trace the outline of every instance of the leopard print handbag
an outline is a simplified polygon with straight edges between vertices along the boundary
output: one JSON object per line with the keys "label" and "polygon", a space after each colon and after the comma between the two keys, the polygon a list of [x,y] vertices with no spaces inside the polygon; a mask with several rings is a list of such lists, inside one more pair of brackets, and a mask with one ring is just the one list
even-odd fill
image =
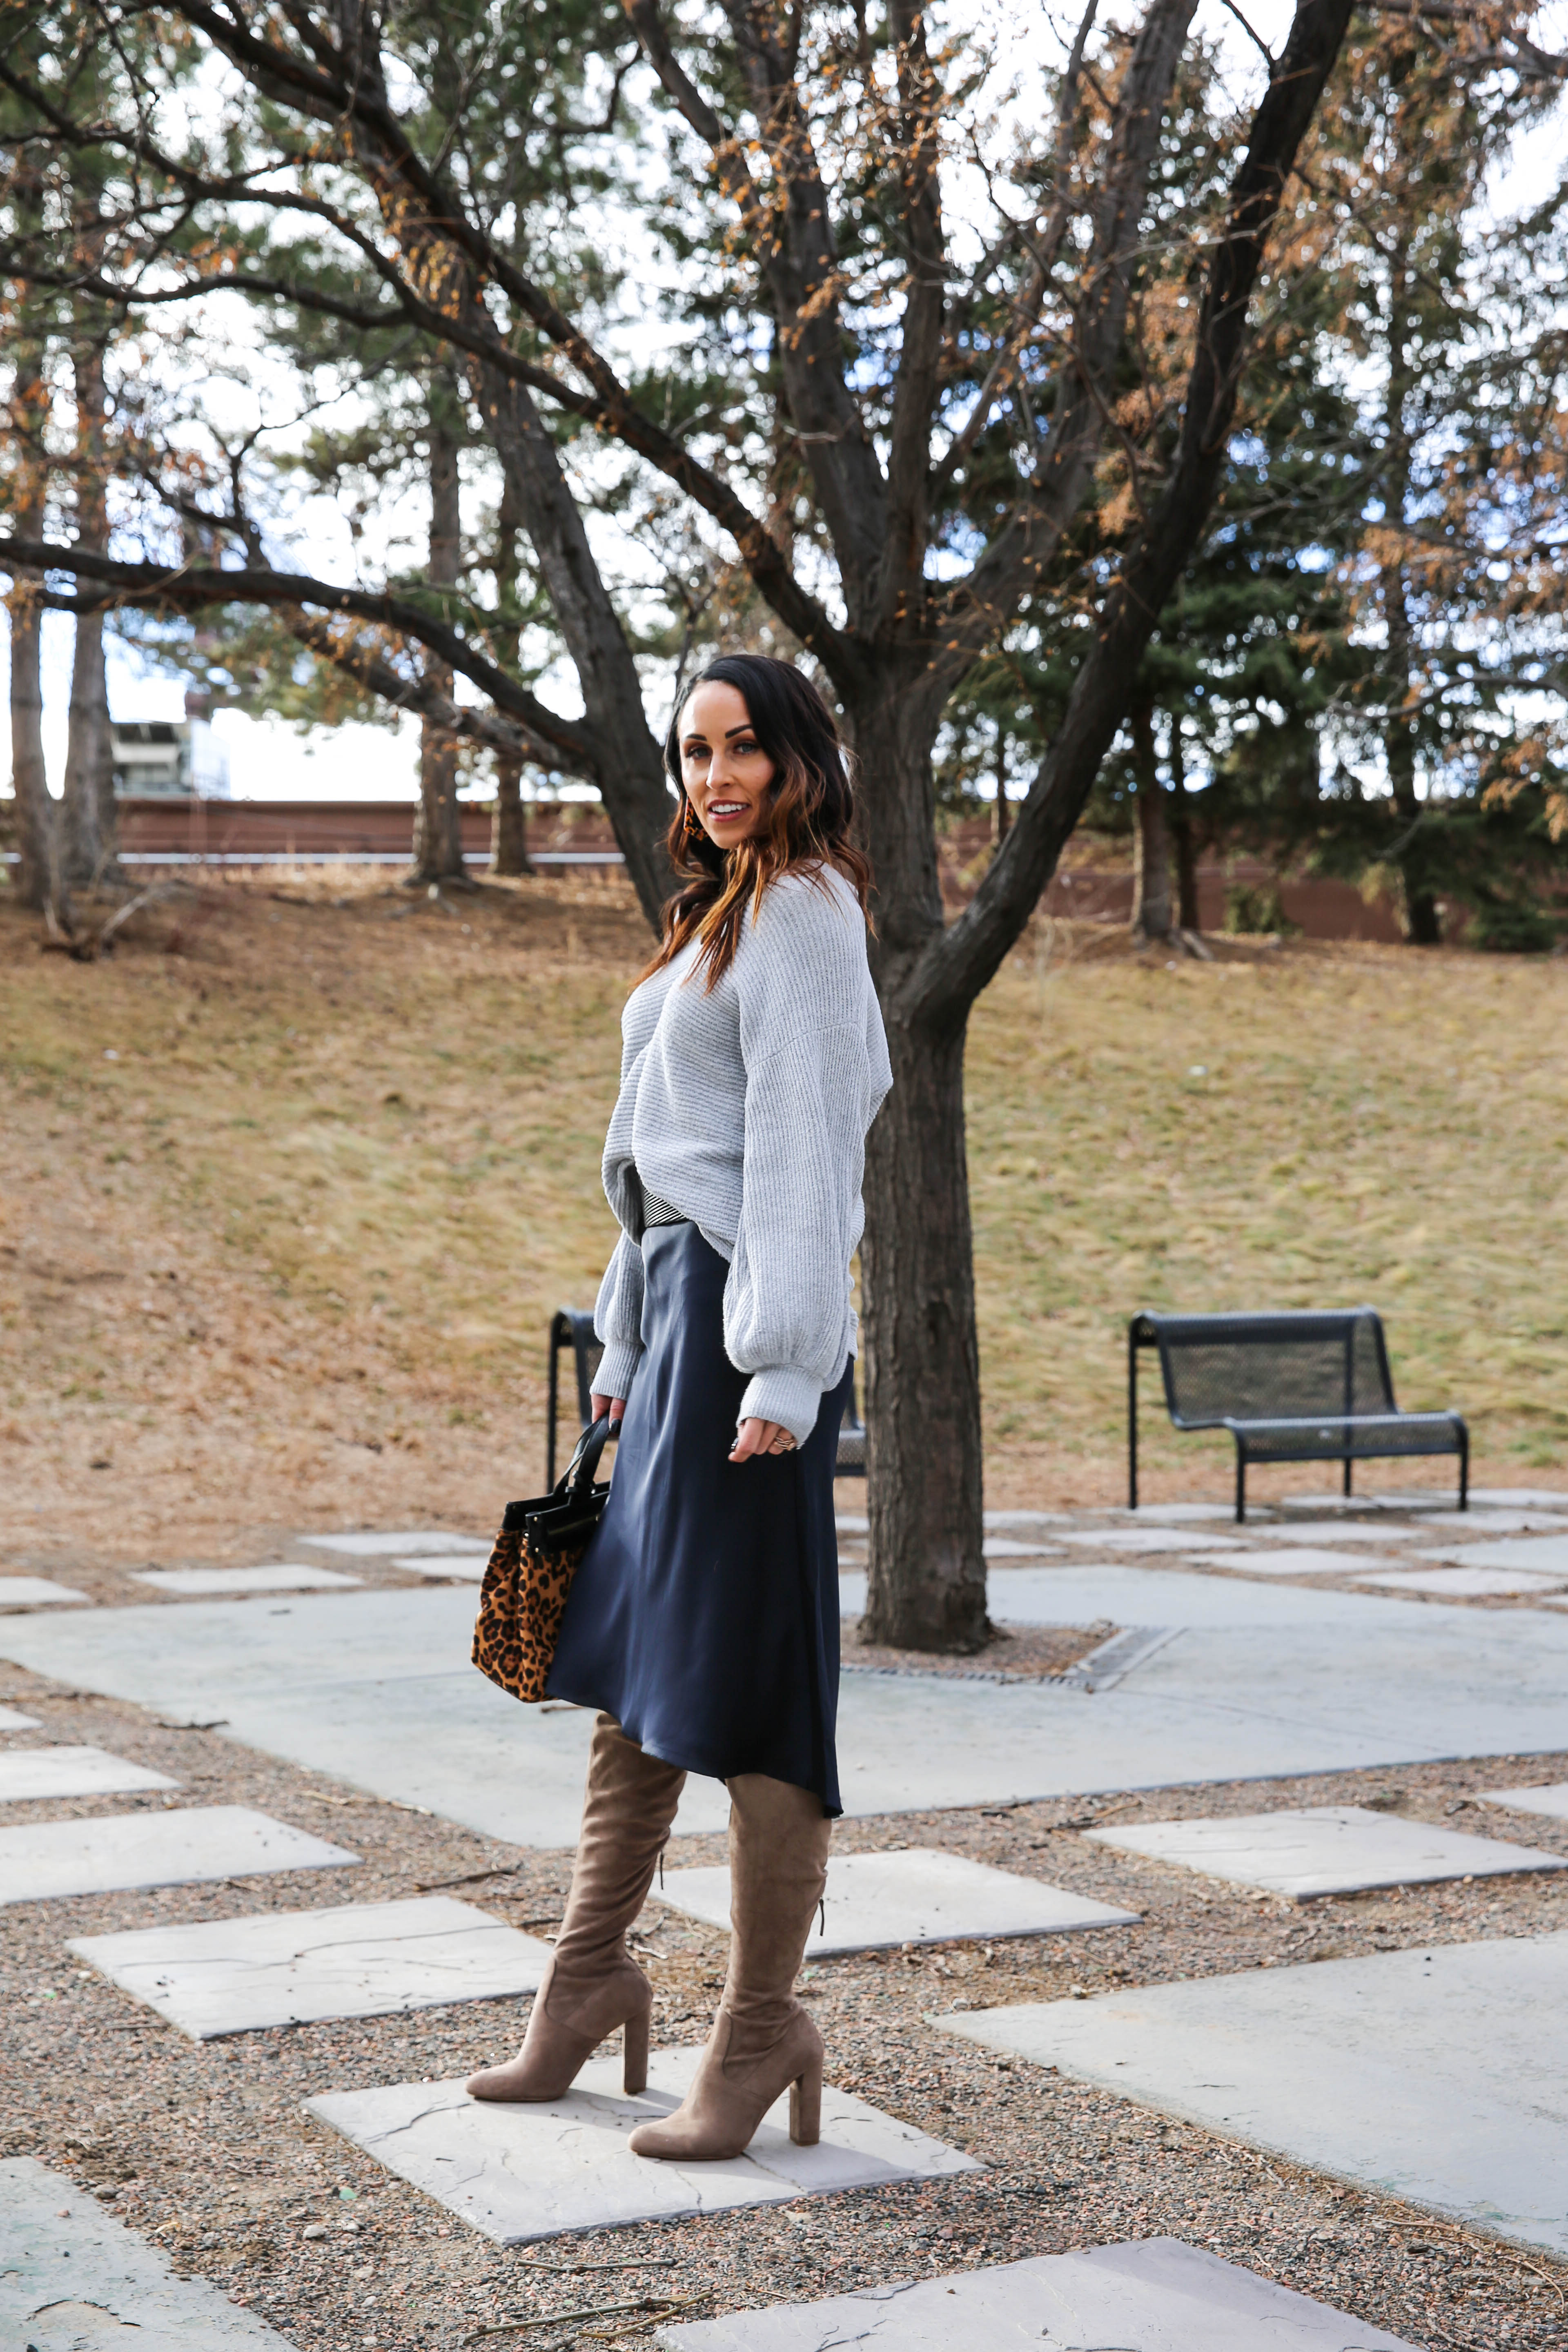
{"label": "leopard print handbag", "polygon": [[608,1481],[595,1483],[594,1474],[612,1428],[606,1417],[585,1431],[566,1471],[552,1495],[508,1504],[484,1577],[471,1655],[473,1664],[508,1693],[526,1704],[542,1701],[573,1579],[601,1516],[609,1492]]}

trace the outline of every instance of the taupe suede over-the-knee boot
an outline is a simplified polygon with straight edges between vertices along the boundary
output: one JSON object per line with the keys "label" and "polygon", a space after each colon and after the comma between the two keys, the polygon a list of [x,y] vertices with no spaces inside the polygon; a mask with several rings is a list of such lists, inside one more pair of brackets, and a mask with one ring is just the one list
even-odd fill
{"label": "taupe suede over-the-knee boot", "polygon": [[831,1825],[816,1793],[759,1774],[731,1780],[731,1945],[725,1990],[696,2078],[680,2107],[663,2121],[638,2126],[627,2145],[640,2156],[690,2161],[734,2157],[748,2146],[767,2110],[787,2087],[791,2092],[790,2137],[805,2146],[818,2139],[823,2056],[822,2037],[794,1993],[795,1981],[825,1884]]}
{"label": "taupe suede over-the-knee boot", "polygon": [[618,2027],[625,2027],[625,2089],[631,2095],[646,2088],[651,1991],[647,1979],[626,1948],[625,1935],[641,1909],[678,1807],[686,1774],[651,1757],[625,1737],[612,1717],[600,1714],[593,1736],[581,1831],[566,1912],[548,1969],[534,2000],[523,2045],[514,2060],[470,2076],[466,2088],[477,2099],[545,2101],[562,2096],[596,2046]]}

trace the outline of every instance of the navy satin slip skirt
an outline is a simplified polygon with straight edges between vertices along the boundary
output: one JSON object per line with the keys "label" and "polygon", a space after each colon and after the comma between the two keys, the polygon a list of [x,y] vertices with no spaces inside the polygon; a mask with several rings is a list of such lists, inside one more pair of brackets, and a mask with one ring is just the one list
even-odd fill
{"label": "navy satin slip skirt", "polygon": [[836,1748],[840,1604],[833,1495],[837,1434],[852,1386],[853,1363],[824,1401],[806,1444],[782,1455],[728,1462],[747,1379],[729,1362],[722,1341],[722,1299],[730,1267],[691,1223],[650,1227],[644,1238],[643,1348],[616,1451],[610,1496],[571,1589],[546,1688],[549,1696],[608,1712],[648,1753],[673,1766],[721,1780],[757,1772],[816,1791],[830,1816],[841,1813]]}

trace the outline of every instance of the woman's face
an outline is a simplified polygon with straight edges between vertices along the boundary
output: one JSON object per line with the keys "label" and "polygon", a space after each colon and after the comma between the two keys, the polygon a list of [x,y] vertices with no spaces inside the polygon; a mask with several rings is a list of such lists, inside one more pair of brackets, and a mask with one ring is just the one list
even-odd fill
{"label": "woman's face", "polygon": [[745,699],[738,688],[727,683],[711,682],[697,686],[681,711],[679,738],[682,781],[689,801],[710,840],[728,850],[765,828],[767,788],[774,774],[773,763],[756,740]]}

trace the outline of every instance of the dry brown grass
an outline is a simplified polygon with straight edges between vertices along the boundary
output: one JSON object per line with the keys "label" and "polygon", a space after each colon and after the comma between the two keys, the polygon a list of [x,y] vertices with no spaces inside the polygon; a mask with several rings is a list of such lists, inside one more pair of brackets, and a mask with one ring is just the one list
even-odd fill
{"label": "dry brown grass", "polygon": [[[310,884],[211,886],[141,918],[112,961],[86,967],[38,952],[34,921],[0,910],[4,1123],[0,1135],[0,1532],[12,1559],[58,1559],[78,1546],[124,1556],[245,1556],[312,1523],[489,1517],[498,1501],[536,1484],[542,1451],[543,1320],[558,1303],[587,1301],[614,1235],[595,1171],[616,1068],[618,1004],[647,949],[634,913],[615,886],[545,881],[488,889],[456,913],[337,877]],[[1137,1306],[1373,1300],[1387,1315],[1403,1402],[1458,1405],[1472,1413],[1483,1470],[1536,1478],[1562,1464],[1568,1415],[1568,1305],[1554,1261],[1565,1203],[1568,965],[1382,950],[1237,948],[1214,966],[1152,961],[1059,926],[1031,937],[979,1007],[970,1055],[971,1145],[992,1501],[1111,1500],[1120,1476],[1123,1321]],[[1154,1489],[1224,1493],[1228,1464],[1219,1441],[1163,1439],[1151,1452]]]}

